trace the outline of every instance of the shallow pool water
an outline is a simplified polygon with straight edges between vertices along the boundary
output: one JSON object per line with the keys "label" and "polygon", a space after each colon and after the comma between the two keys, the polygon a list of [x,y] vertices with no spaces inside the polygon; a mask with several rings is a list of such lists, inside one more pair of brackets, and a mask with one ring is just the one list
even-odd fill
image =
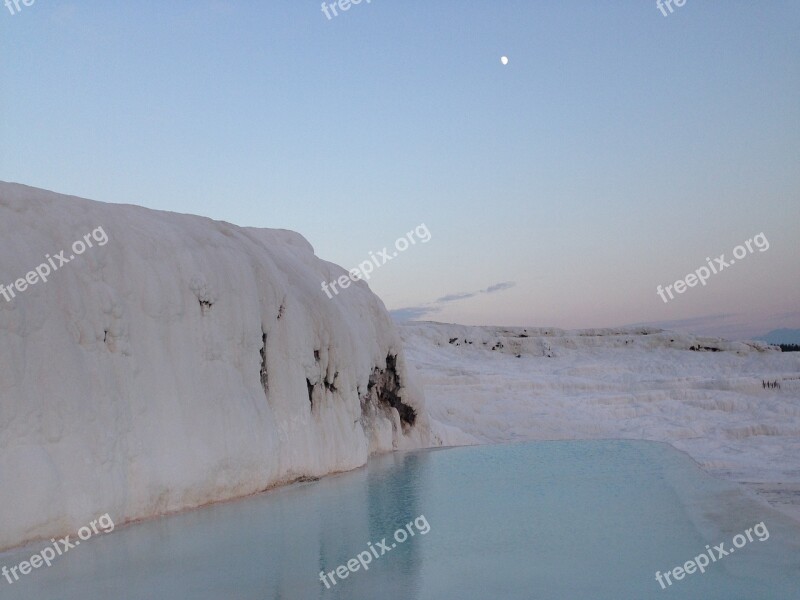
{"label": "shallow pool water", "polygon": [[[563,441],[460,448],[401,453],[375,458],[361,470],[124,528],[93,538],[11,585],[0,578],[0,599],[74,600],[115,599],[171,600],[370,599],[611,599],[676,598],[741,600],[800,598],[800,526],[744,493],[738,486],[708,477],[685,455],[664,444],[632,441]],[[670,571],[722,542],[726,551],[733,547],[733,537],[762,522],[770,535],[764,542],[757,537],[705,568],[661,588],[654,573]],[[39,543],[0,556],[0,566],[17,565],[47,544]],[[330,573],[355,558],[358,570],[341,569],[336,585],[322,583],[319,572]],[[401,544],[394,534],[399,527],[409,533]]]}

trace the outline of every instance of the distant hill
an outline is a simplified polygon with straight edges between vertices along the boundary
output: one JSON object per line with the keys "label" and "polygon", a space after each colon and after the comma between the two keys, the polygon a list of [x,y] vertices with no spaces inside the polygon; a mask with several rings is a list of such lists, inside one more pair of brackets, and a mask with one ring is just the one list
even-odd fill
{"label": "distant hill", "polygon": [[792,329],[784,328],[770,331],[770,332],[762,336],[757,337],[754,339],[766,341],[772,344],[800,344],[800,329]]}

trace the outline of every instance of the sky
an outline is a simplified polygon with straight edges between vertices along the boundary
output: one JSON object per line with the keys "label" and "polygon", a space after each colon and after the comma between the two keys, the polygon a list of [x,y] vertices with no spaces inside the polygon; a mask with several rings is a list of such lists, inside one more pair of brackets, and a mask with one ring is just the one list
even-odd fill
{"label": "sky", "polygon": [[[366,0],[327,18],[318,0],[123,2],[36,0],[29,6],[0,8],[0,179],[97,200],[207,216],[245,226],[294,229],[304,235],[322,258],[352,269],[423,225],[430,234],[373,271],[368,283],[396,316],[458,323],[579,328],[654,323],[737,338],[800,325],[800,35],[800,3],[785,1],[687,2],[664,16],[654,2],[524,1],[486,2]],[[664,302],[656,290],[682,279],[761,233],[769,244]]]}

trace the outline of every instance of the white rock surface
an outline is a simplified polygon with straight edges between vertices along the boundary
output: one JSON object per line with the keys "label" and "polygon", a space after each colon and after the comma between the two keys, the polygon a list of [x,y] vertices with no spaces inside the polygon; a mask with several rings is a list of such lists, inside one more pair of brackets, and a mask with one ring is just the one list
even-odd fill
{"label": "white rock surface", "polygon": [[[0,295],[0,548],[75,531],[105,512],[119,523],[249,494],[301,477],[314,477],[361,466],[371,453],[436,444],[419,391],[408,376],[400,338],[381,301],[360,281],[329,300],[319,285],[346,272],[315,257],[311,246],[299,235],[289,231],[248,229],[204,218],[94,202],[0,182],[0,282],[7,286],[64,249],[69,258],[73,242],[102,227],[108,242],[91,248],[8,302]],[[262,386],[262,351],[267,372]]]}
{"label": "white rock surface", "polygon": [[[689,454],[709,473],[744,484],[800,521],[800,353],[783,353],[763,342],[736,342],[645,328],[568,331],[542,328],[471,327],[433,323],[411,323],[400,326],[408,360],[421,373],[430,417],[455,431],[461,430],[475,443],[494,443],[530,440],[617,438],[664,441]],[[778,382],[781,387],[764,389],[763,381]]]}

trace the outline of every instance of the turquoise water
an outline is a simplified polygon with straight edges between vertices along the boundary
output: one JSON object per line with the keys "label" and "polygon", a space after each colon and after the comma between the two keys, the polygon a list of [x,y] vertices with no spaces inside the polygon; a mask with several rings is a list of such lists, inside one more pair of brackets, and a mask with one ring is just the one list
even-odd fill
{"label": "turquoise water", "polygon": [[[0,596],[3,600],[186,599],[198,600],[343,599],[461,600],[476,599],[614,599],[676,598],[741,600],[800,598],[800,528],[790,520],[744,495],[736,486],[708,477],[686,456],[663,444],[629,441],[575,441],[475,447],[393,454],[371,460],[367,468],[121,529],[89,539],[47,568],[39,568],[12,585],[0,578]],[[732,554],[662,590],[654,575],[675,568],[722,541],[728,549],[734,536],[763,521],[770,539],[750,542]],[[384,538],[397,546],[327,589],[318,576],[369,550]],[[0,556],[0,565],[13,566],[46,546],[42,543]],[[402,543],[394,542],[393,532],[409,523],[415,534]]]}

